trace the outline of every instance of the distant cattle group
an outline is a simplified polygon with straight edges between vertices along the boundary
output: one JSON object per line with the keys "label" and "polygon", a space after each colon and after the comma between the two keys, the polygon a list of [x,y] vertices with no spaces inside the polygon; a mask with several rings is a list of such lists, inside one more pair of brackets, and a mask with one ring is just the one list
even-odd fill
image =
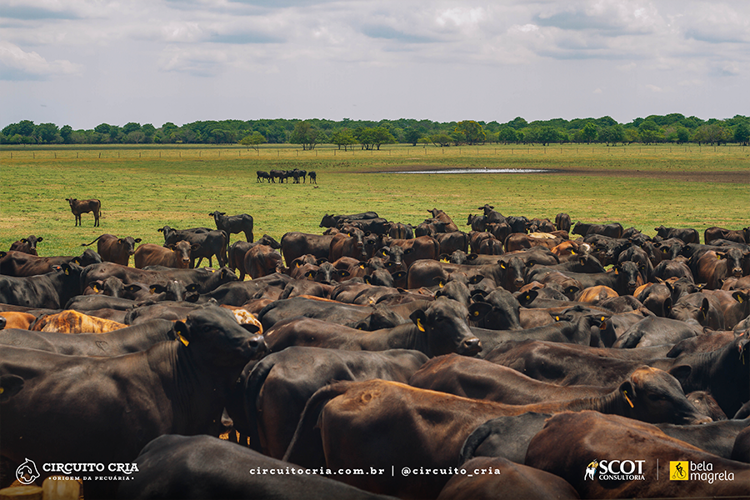
{"label": "distant cattle group", "polygon": [[[267,234],[255,240],[253,216],[212,211],[216,229],[160,227],[164,245],[144,244],[134,236],[100,235],[81,255],[40,257],[37,244],[48,240],[31,235],[18,240],[0,258],[0,489],[12,485],[29,459],[39,464],[125,464],[138,470],[129,474],[83,474],[83,498],[427,498],[660,498],[698,496],[746,497],[750,488],[750,229],[707,228],[701,245],[696,229],[658,226],[649,235],[616,222],[576,222],[565,212],[551,219],[504,215],[487,203],[468,216],[466,232],[444,211],[433,207],[419,224],[390,221],[374,212],[323,215],[319,235],[290,230],[277,239]],[[36,483],[63,472],[40,467]],[[315,173],[297,171],[295,182]],[[230,244],[230,235],[240,233],[246,237]],[[74,214],[84,209],[70,200]]]}
{"label": "distant cattle group", "polygon": [[296,168],[292,170],[271,170],[270,172],[262,171],[257,171],[257,182],[263,182],[264,180],[270,183],[276,183],[276,179],[280,183],[288,182],[291,178],[295,184],[299,184],[301,179],[304,184],[309,176],[311,184],[317,184],[317,175],[315,171],[304,171]]}

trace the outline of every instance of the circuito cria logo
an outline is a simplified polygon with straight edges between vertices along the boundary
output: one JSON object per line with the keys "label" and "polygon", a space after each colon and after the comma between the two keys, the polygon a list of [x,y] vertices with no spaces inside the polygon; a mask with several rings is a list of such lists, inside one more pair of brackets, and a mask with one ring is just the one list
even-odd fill
{"label": "circuito cria logo", "polygon": [[16,479],[24,485],[29,485],[33,483],[40,477],[40,475],[37,469],[35,462],[27,458],[26,458],[24,462],[17,468],[16,473]]}

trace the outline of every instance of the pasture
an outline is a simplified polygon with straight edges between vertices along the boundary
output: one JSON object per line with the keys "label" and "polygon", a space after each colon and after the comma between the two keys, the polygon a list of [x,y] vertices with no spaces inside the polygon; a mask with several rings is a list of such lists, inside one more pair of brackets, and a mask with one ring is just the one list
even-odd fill
{"label": "pasture", "polygon": [[[103,233],[142,238],[144,243],[164,243],[158,228],[166,224],[176,228],[215,227],[209,212],[248,213],[254,217],[256,239],[266,233],[278,240],[287,230],[320,233],[319,222],[325,213],[353,213],[371,210],[392,221],[416,224],[428,217],[427,209],[439,208],[447,212],[465,232],[468,214],[480,213],[476,208],[490,202],[501,214],[553,218],[559,212],[568,212],[574,221],[596,222],[615,221],[653,235],[655,226],[694,227],[701,233],[710,225],[738,229],[750,224],[750,148],[731,146],[597,146],[564,145],[523,147],[498,145],[443,148],[399,145],[385,146],[379,151],[345,151],[323,145],[311,151],[269,145],[256,150],[237,147],[145,146],[140,147],[112,146],[2,147],[0,157],[0,249],[7,250],[14,240],[34,234],[45,238],[39,246],[39,255],[79,255],[81,247]],[[489,175],[397,174],[392,172],[427,168],[527,168],[556,170],[550,174],[493,174]],[[256,170],[293,169],[316,170],[319,185],[256,183]],[[75,227],[67,198],[99,198],[102,202],[101,228],[93,228],[93,215],[83,214],[83,227]]]}

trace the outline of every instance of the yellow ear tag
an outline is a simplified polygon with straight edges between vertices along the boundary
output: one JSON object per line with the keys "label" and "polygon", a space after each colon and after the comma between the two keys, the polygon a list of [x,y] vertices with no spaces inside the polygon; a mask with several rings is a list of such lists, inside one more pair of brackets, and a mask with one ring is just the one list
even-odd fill
{"label": "yellow ear tag", "polygon": [[502,263],[501,262],[500,266],[502,269],[506,269],[506,266]]}
{"label": "yellow ear tag", "polygon": [[627,393],[627,391],[623,391],[624,396],[631,408],[634,408],[634,406],[632,402],[628,396]]}
{"label": "yellow ear tag", "polygon": [[421,320],[419,319],[418,318],[416,324],[419,331],[424,332],[425,332],[425,329],[421,323]]}
{"label": "yellow ear tag", "polygon": [[3,387],[0,387],[0,394],[4,393],[4,389],[5,390]]}
{"label": "yellow ear tag", "polygon": [[559,322],[560,321],[560,317],[559,316],[555,316],[555,320]]}
{"label": "yellow ear tag", "polygon": [[571,255],[576,255],[576,252],[575,251],[571,251]]}
{"label": "yellow ear tag", "polygon": [[69,275],[69,270],[67,267],[64,271],[65,274],[68,275]]}
{"label": "yellow ear tag", "polygon": [[476,317],[479,316],[479,311],[474,311],[473,315]]}
{"label": "yellow ear tag", "polygon": [[215,269],[211,269],[212,274],[213,273],[217,271]]}
{"label": "yellow ear tag", "polygon": [[298,261],[296,264],[297,269],[298,268],[300,267],[300,263]]}
{"label": "yellow ear tag", "polygon": [[448,263],[450,262],[446,259],[441,259],[440,262],[443,263]]}
{"label": "yellow ear tag", "polygon": [[154,287],[151,287],[149,290],[151,294],[155,294],[156,292]]}
{"label": "yellow ear tag", "polygon": [[361,269],[365,269],[365,265],[361,265],[359,266]]}
{"label": "yellow ear tag", "polygon": [[737,299],[739,303],[743,303],[743,299],[742,296],[738,295],[737,298]]}
{"label": "yellow ear tag", "polygon": [[439,284],[439,288],[443,288],[444,286],[443,282],[440,282]]}
{"label": "yellow ear tag", "polygon": [[178,338],[182,344],[183,343],[186,347],[189,345],[189,341],[182,336],[183,335],[178,333]]}
{"label": "yellow ear tag", "polygon": [[99,293],[99,289],[98,289],[97,285],[93,285],[92,289],[95,293]]}

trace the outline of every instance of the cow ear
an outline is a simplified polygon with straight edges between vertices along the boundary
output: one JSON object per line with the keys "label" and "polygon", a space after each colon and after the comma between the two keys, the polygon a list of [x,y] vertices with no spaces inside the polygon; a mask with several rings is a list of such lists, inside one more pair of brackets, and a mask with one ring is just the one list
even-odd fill
{"label": "cow ear", "polygon": [[26,238],[22,238],[20,241],[23,243],[28,243],[28,240]]}
{"label": "cow ear", "polygon": [[614,273],[615,275],[619,275],[620,270],[620,266],[619,265],[614,267]]}
{"label": "cow ear", "polygon": [[[77,265],[81,265],[81,261],[79,257],[76,257],[72,259],[71,262]],[[3,256],[1,255],[0,255],[1,258]]]}
{"label": "cow ear", "polygon": [[0,376],[0,403],[7,401],[16,394],[21,391],[24,385],[24,379],[17,375],[9,374],[7,375]]}
{"label": "cow ear", "polygon": [[626,380],[621,384],[619,388],[619,392],[622,393],[627,402],[631,408],[634,408],[633,400],[637,397],[634,385],[632,383],[630,380]]}
{"label": "cow ear", "polygon": [[443,277],[437,276],[433,278],[433,282],[440,288],[443,288],[445,284],[445,280]]}
{"label": "cow ear", "polygon": [[709,310],[710,305],[708,299],[704,298],[701,305],[700,310],[702,314],[704,319],[707,318],[707,317]]}
{"label": "cow ear", "polygon": [[579,287],[572,285],[571,285],[566,288],[565,288],[564,292],[567,296],[567,294],[573,295],[579,292],[580,291]]}
{"label": "cow ear", "polygon": [[37,242],[39,242],[43,241],[44,238],[43,237],[39,237],[38,239],[37,237]]}
{"label": "cow ear", "polygon": [[339,270],[339,273],[341,277],[346,277],[350,276],[350,273],[348,271],[344,270]]}
{"label": "cow ear", "polygon": [[468,255],[467,256],[467,261],[473,261],[478,259],[479,255],[480,254],[473,253]]}
{"label": "cow ear", "polygon": [[158,284],[154,284],[149,287],[149,292],[153,294],[158,293],[162,293],[166,291],[166,287],[162,285]]}
{"label": "cow ear", "polygon": [[119,238],[118,241],[119,244],[122,244],[123,243],[123,239],[121,238]]}
{"label": "cow ear", "polygon": [[222,266],[220,273],[220,279],[225,279],[228,275],[229,273],[227,268],[223,267]]}
{"label": "cow ear", "polygon": [[732,294],[732,297],[740,303],[743,303],[747,301],[750,296],[750,295],[749,295],[743,291],[737,291]]}
{"label": "cow ear", "polygon": [[475,302],[470,305],[468,309],[470,314],[470,319],[473,321],[478,321],[485,317],[492,309],[491,305],[485,302]]}
{"label": "cow ear", "polygon": [[426,332],[424,325],[426,321],[426,315],[424,311],[417,309],[409,316],[412,321],[416,325],[420,332]]}
{"label": "cow ear", "polygon": [[122,288],[127,291],[133,293],[131,292],[136,292],[141,289],[140,288],[138,285],[134,284],[128,284],[130,285],[126,285]]}
{"label": "cow ear", "polygon": [[135,243],[139,243],[143,240],[141,238],[137,238],[135,239],[134,240]]}
{"label": "cow ear", "polygon": [[717,259],[721,260],[721,259],[725,258],[725,253],[721,252],[716,252]]}
{"label": "cow ear", "polygon": [[363,277],[363,281],[367,284],[370,285],[372,284],[372,280],[370,275],[366,275]]}
{"label": "cow ear", "polygon": [[692,367],[689,365],[678,365],[668,370],[668,373],[676,378],[680,383],[684,388],[687,381],[692,372]]}
{"label": "cow ear", "polygon": [[167,244],[166,248],[171,249],[173,252],[175,249],[175,245],[176,244],[172,243],[168,245]]}
{"label": "cow ear", "polygon": [[406,277],[406,272],[402,271],[395,272],[397,273],[392,274],[393,279],[396,281],[397,281]]}
{"label": "cow ear", "polygon": [[315,271],[310,270],[312,271],[307,271],[304,275],[306,278],[311,280],[314,278],[315,272]]}
{"label": "cow ear", "polygon": [[501,269],[505,270],[506,268],[506,264],[502,261],[498,261],[498,263],[501,268]]}
{"label": "cow ear", "polygon": [[189,344],[189,333],[188,328],[184,322],[180,321],[176,321],[174,324],[173,329],[175,336],[186,348]]}
{"label": "cow ear", "polygon": [[524,307],[528,307],[537,297],[539,293],[535,290],[529,290],[518,296],[517,301]]}
{"label": "cow ear", "polygon": [[186,287],[186,291],[191,292],[196,292],[200,290],[200,285],[197,283],[192,283]]}

